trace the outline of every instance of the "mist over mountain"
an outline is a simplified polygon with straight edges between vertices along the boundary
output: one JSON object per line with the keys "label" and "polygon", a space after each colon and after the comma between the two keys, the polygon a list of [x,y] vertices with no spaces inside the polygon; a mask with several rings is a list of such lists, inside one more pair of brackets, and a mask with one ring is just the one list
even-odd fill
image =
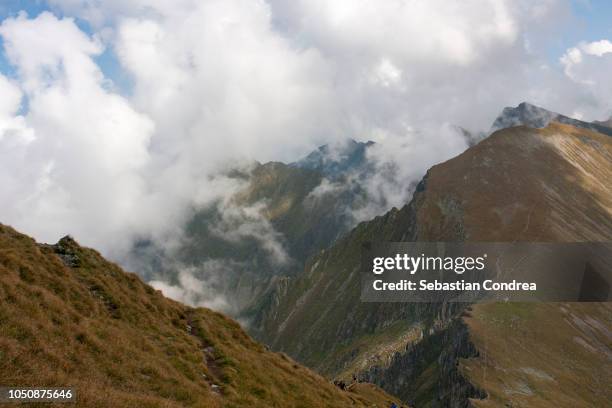
{"label": "mist over mountain", "polygon": [[332,179],[348,173],[363,172],[370,167],[367,163],[366,149],[375,143],[370,141],[364,143],[358,142],[352,139],[348,139],[345,143],[337,146],[323,145],[300,160],[289,164],[290,166],[319,171],[325,176]]}
{"label": "mist over mountain", "polygon": [[[408,199],[416,184],[412,177],[404,178],[396,162],[387,160],[382,146],[377,146],[372,142],[358,142],[350,139],[344,143],[322,146],[300,160],[289,164],[273,162],[235,169],[220,175],[236,186],[231,192],[209,205],[193,210],[192,215],[184,223],[176,225],[180,238],[170,246],[159,245],[155,240],[140,240],[133,248],[126,262],[129,268],[137,271],[155,287],[174,299],[193,305],[205,306],[228,313],[239,318],[244,325],[263,308],[277,286],[303,270],[307,259],[333,243],[356,225],[360,220],[366,219]],[[420,174],[419,164],[415,164],[410,174]],[[394,195],[382,190],[383,186],[392,190]]]}
{"label": "mist over mountain", "polygon": [[196,210],[184,225],[176,226],[184,229],[177,244],[170,248],[165,248],[152,241],[144,241],[136,244],[129,258],[131,268],[141,271],[151,284],[173,298],[192,304],[199,304],[237,315],[248,314],[274,285],[278,277],[292,276],[303,269],[306,258],[328,246],[355,224],[354,212],[364,208],[368,202],[366,189],[362,181],[373,169],[373,164],[366,158],[366,149],[373,143],[361,143],[350,139],[345,145],[323,146],[296,163],[286,164],[278,162],[258,163],[247,169],[231,171],[223,176],[235,181],[240,186],[234,192],[203,208]]}

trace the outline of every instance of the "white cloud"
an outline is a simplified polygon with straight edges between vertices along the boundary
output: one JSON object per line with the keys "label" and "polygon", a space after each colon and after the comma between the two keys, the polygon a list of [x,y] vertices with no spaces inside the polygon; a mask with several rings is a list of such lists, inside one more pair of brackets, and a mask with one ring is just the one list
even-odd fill
{"label": "white cloud", "polygon": [[593,84],[596,82],[589,80],[580,80],[574,72],[575,68],[583,63],[588,56],[601,57],[609,53],[612,53],[612,43],[606,39],[589,43],[580,43],[578,46],[567,49],[560,59],[560,61],[563,65],[567,76],[577,81],[586,81],[587,84]]}
{"label": "white cloud", "polygon": [[377,83],[381,84],[383,86],[388,87],[398,83],[401,79],[402,71],[397,67],[389,60],[387,58],[383,58],[379,65],[375,70],[373,79]]}
{"label": "white cloud", "polygon": [[[118,22],[115,46],[120,60],[135,79],[134,104],[154,118],[158,126],[154,148],[172,149],[185,161],[201,161],[203,155],[210,161],[221,162],[235,155],[256,156],[260,160],[286,158],[304,150],[319,133],[320,142],[331,127],[334,108],[329,70],[316,49],[294,49],[288,40],[274,32],[270,23],[270,11],[264,2],[211,0],[197,3],[183,13],[175,12],[154,20],[128,17]],[[304,120],[314,116],[317,120]]]}
{"label": "white cloud", "polygon": [[348,188],[347,184],[350,186],[350,182],[346,184],[339,182],[330,181],[328,178],[323,178],[320,184],[313,189],[313,190],[309,192],[305,199],[305,204],[309,206],[313,206],[318,201],[328,195],[334,195],[339,193]]}
{"label": "white cloud", "polygon": [[[227,265],[221,261],[217,260],[210,260],[197,267],[181,268],[177,275],[177,283],[173,284],[162,280],[154,280],[147,282],[153,287],[161,291],[165,296],[186,304],[196,307],[206,307],[215,310],[231,313],[236,311],[236,305],[232,304],[227,297],[222,294],[220,290],[219,284],[222,279],[224,274],[229,273],[228,269],[232,265]],[[196,276],[203,276],[202,278]]]}
{"label": "white cloud", "polygon": [[305,40],[314,44],[328,55],[352,58],[360,54],[367,58],[386,56],[400,63],[434,61],[443,64],[466,65],[482,58],[492,47],[505,46],[516,41],[520,33],[515,14],[519,9],[510,2],[500,1],[479,1],[449,2],[436,0],[432,1],[400,1],[388,2],[339,0],[332,2],[321,0],[309,0],[295,2],[271,1],[273,10],[285,21],[289,31],[299,32]]}
{"label": "white cloud", "polygon": [[372,137],[378,142],[367,149],[367,157],[373,164],[375,170],[363,181],[368,199],[366,205],[354,210],[352,214],[356,222],[368,220],[392,207],[400,208],[408,202],[418,182],[432,164],[441,162],[464,151],[467,147],[467,141],[456,127],[442,124],[434,128],[428,128],[416,130],[406,127],[399,137],[382,129],[377,130]]}
{"label": "white cloud", "polygon": [[[589,120],[606,118],[610,111],[610,100],[612,100],[612,78],[609,74],[612,69],[612,42],[605,40],[590,42],[583,42],[566,50],[560,61],[564,68],[565,75],[575,83],[581,86],[580,90],[585,97],[584,104],[576,103],[574,108],[571,112],[574,116]],[[577,97],[576,102],[580,101]]]}
{"label": "white cloud", "polygon": [[267,254],[272,263],[281,266],[288,264],[290,258],[285,248],[283,235],[276,231],[269,221],[265,218],[264,213],[266,207],[265,202],[259,202],[249,206],[238,205],[235,201],[235,197],[230,197],[219,202],[217,207],[222,219],[218,222],[208,226],[211,233],[227,241],[237,243],[242,241],[246,238],[251,238],[256,240]]}
{"label": "white cloud", "polygon": [[13,182],[14,188],[2,190],[3,219],[45,240],[56,240],[59,234],[69,232],[105,249],[110,247],[109,241],[127,245],[130,238],[123,233],[134,228],[136,204],[143,199],[144,182],[140,173],[149,160],[147,147],[154,125],[152,121],[135,111],[126,100],[105,90],[102,74],[91,58],[102,51],[100,45],[82,33],[71,19],[60,20],[47,12],[34,19],[27,19],[24,15],[3,21],[0,30],[9,60],[17,67],[21,87],[28,101],[28,110],[25,117],[17,116],[12,119],[18,126],[19,132],[29,141],[26,146],[15,146],[6,138],[0,139],[2,154],[19,157],[0,163],[2,173]]}
{"label": "white cloud", "polygon": [[608,40],[602,40],[598,41],[592,42],[583,45],[583,49],[586,53],[590,55],[594,55],[600,57],[608,53],[612,53],[612,43]]}
{"label": "white cloud", "polygon": [[307,0],[290,2],[271,0],[273,20],[279,30],[298,46],[318,49],[335,70],[335,100],[340,108],[347,134],[366,137],[377,128],[400,135],[407,122],[414,129],[428,128],[446,122],[477,130],[486,130],[503,106],[515,105],[525,100],[566,111],[573,110],[572,102],[567,102],[558,94],[566,92],[566,86],[557,84],[562,73],[550,71],[544,75],[539,68],[545,60],[543,51],[548,44],[541,41],[568,22],[568,4],[564,1],[475,1],[449,2],[444,0],[418,1],[409,0],[388,2],[341,0],[337,1]]}
{"label": "white cloud", "polygon": [[583,59],[583,55],[581,50],[575,47],[572,47],[565,52],[560,59],[560,61],[563,65],[565,74],[570,78],[575,80],[573,72],[573,67],[578,64],[582,63]]}
{"label": "white cloud", "polygon": [[26,145],[33,141],[34,137],[32,129],[28,128],[26,124],[23,116],[18,114],[22,101],[23,95],[19,87],[2,74],[0,74],[0,95],[3,95],[0,99],[0,143]]}

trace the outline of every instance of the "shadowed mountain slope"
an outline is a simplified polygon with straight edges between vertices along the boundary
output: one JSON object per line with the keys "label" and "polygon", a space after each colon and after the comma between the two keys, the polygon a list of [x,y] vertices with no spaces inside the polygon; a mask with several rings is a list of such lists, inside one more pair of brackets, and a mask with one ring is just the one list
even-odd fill
{"label": "shadowed mountain slope", "polygon": [[71,386],[76,390],[78,407],[338,407],[368,406],[387,407],[395,400],[370,384],[359,384],[344,391],[282,354],[273,353],[254,341],[231,319],[206,309],[189,307],[166,298],[138,278],[102,258],[96,251],[81,247],[68,236],[55,245],[42,245],[6,226],[0,226],[0,384],[18,386]]}
{"label": "shadowed mountain slope", "polygon": [[[368,241],[540,241],[546,242],[609,241],[612,237],[612,141],[608,135],[551,121],[545,128],[514,127],[499,131],[457,157],[430,169],[407,206],[361,224],[333,246],[310,259],[303,274],[280,290],[263,320],[262,335],[274,348],[285,351],[309,366],[333,376],[357,376],[380,384],[383,388],[418,406],[467,406],[469,398],[481,398],[490,395],[511,406],[519,401],[549,401],[544,406],[571,406],[578,401],[585,406],[597,406],[611,397],[609,391],[586,392],[599,375],[611,373],[610,346],[611,321],[604,306],[581,305],[575,313],[577,321],[587,321],[592,330],[579,323],[569,326],[563,320],[572,319],[571,314],[549,313],[559,346],[546,344],[551,339],[541,332],[546,325],[540,322],[550,305],[524,305],[531,312],[521,313],[513,309],[516,305],[477,306],[467,324],[460,316],[465,305],[361,303],[359,265],[361,244]],[[503,317],[525,330],[515,333],[520,344],[534,342],[534,349],[550,350],[547,367],[542,359],[532,359],[534,366],[513,366],[524,361],[519,355],[527,348],[512,348],[512,342],[506,342],[507,326],[494,324]],[[488,361],[499,361],[498,377],[471,382],[472,375],[462,371],[460,360],[484,355],[477,347],[488,352]],[[553,387],[535,387],[531,373],[540,371],[561,373],[577,392],[570,399],[552,392]],[[505,385],[504,370],[509,370],[518,384],[522,381],[534,386],[527,393],[513,392],[521,387]],[[576,355],[569,366],[564,365],[563,349]],[[593,359],[584,358],[584,348],[599,350]],[[487,344],[501,344],[497,347],[486,348]]]}

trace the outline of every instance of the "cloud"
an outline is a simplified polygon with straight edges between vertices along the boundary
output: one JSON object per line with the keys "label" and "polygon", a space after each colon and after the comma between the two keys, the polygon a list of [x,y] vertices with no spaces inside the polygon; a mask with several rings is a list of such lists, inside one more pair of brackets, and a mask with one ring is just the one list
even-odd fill
{"label": "cloud", "polygon": [[316,202],[320,200],[324,197],[328,195],[335,195],[347,189],[351,183],[350,179],[346,184],[339,182],[332,181],[327,178],[322,178],[321,183],[308,193],[305,199],[305,205],[309,206],[313,206]]}
{"label": "cloud", "polygon": [[612,69],[612,42],[605,39],[599,41],[579,43],[576,47],[568,48],[560,59],[565,75],[575,83],[581,86],[581,91],[588,98],[582,106],[577,105],[571,113],[575,117],[590,119],[605,119],[609,116],[611,108],[609,103],[601,103],[612,98],[612,79],[609,74]]}
{"label": "cloud", "polygon": [[590,55],[594,55],[600,57],[608,53],[612,53],[612,43],[608,40],[601,40],[593,42],[584,44],[583,47],[584,52]]}
{"label": "cloud", "polygon": [[458,128],[444,123],[436,127],[419,129],[406,128],[401,132],[402,137],[379,128],[374,134],[374,139],[378,141],[367,149],[367,157],[373,166],[373,171],[367,173],[367,177],[361,181],[367,197],[365,204],[352,211],[352,215],[356,222],[367,220],[379,215],[392,207],[400,208],[409,201],[418,182],[432,164],[441,162],[464,151],[467,147],[467,140]]}
{"label": "cloud", "polygon": [[446,122],[476,130],[487,130],[502,106],[515,105],[528,98],[534,102],[545,104],[553,99],[543,91],[554,72],[548,72],[546,77],[539,72],[539,66],[546,62],[536,54],[541,51],[539,38],[554,30],[549,21],[565,22],[567,10],[564,1],[476,1],[448,2],[443,0],[378,2],[374,1],[302,1],[288,2],[271,0],[273,19],[279,30],[299,46],[317,48],[336,70],[335,97],[351,134],[371,138],[369,134],[378,128],[400,135],[407,125],[419,129]]}
{"label": "cloud", "polygon": [[[605,40],[601,40],[588,43],[584,42],[579,44],[578,46],[569,48],[566,51],[560,59],[560,61],[563,65],[565,69],[565,74],[569,77],[575,80],[580,81],[576,76],[574,69],[581,64],[584,63],[589,56],[596,57],[602,57],[607,54],[612,53],[612,42]],[[588,84],[594,84],[593,80],[588,82]]]}
{"label": "cloud", "polygon": [[18,86],[3,75],[0,74],[0,93],[2,97],[0,100],[0,141],[10,145],[23,147],[35,140],[33,130],[28,127],[23,116],[18,114],[21,106],[23,95]]}
{"label": "cloud", "polygon": [[208,260],[198,267],[180,267],[176,279],[177,283],[170,283],[164,280],[152,280],[148,282],[152,287],[161,291],[165,296],[186,304],[196,307],[206,307],[211,309],[228,313],[234,313],[236,310],[236,305],[231,302],[226,296],[222,294],[220,283],[224,274],[229,273],[231,266],[219,260]]}
{"label": "cloud", "polygon": [[[120,62],[133,75],[135,85],[133,103],[156,120],[158,127],[155,148],[173,149],[182,162],[201,161],[202,155],[212,162],[221,163],[230,157],[256,155],[258,160],[272,160],[296,155],[310,146],[315,135],[325,135],[331,127],[334,110],[331,73],[316,49],[294,49],[288,39],[278,35],[271,27],[269,9],[264,2],[232,1],[197,2],[185,12],[177,11],[154,20],[128,17],[118,22],[115,46]],[[304,120],[314,116],[318,120]],[[291,130],[292,138],[286,137]]]}
{"label": "cloud", "polygon": [[[9,61],[17,68],[20,89],[27,100],[27,114],[12,117],[13,133],[19,133],[23,143],[17,146],[11,141],[17,137],[2,137],[0,152],[14,158],[0,165],[5,177],[12,180],[13,189],[2,189],[2,214],[4,219],[44,240],[55,240],[59,234],[70,232],[104,248],[108,247],[107,241],[120,242],[125,245],[130,241],[122,240],[122,233],[134,222],[135,204],[143,198],[144,181],[140,172],[149,161],[148,144],[155,125],[150,119],[134,110],[127,100],[106,90],[103,76],[92,58],[102,52],[102,46],[81,32],[71,19],[58,19],[50,13],[43,13],[35,19],[29,19],[24,15],[5,20],[0,27],[0,32]],[[14,88],[10,94],[14,110],[18,93]]]}
{"label": "cloud", "polygon": [[341,0],[333,2],[318,0],[288,2],[270,1],[278,19],[289,32],[300,33],[307,42],[314,44],[328,55],[352,58],[362,55],[374,62],[382,56],[386,56],[402,65],[407,61],[416,62],[435,61],[436,63],[462,66],[470,64],[482,58],[491,48],[511,44],[516,41],[520,33],[516,13],[520,10],[509,2],[499,1],[467,1],[459,3],[450,3],[443,1],[406,1],[386,2]]}
{"label": "cloud", "polygon": [[277,232],[271,224],[265,217],[263,213],[267,205],[262,201],[248,206],[240,205],[233,201],[233,196],[221,202],[216,206],[222,219],[208,226],[210,233],[227,241],[237,243],[242,241],[247,238],[255,239],[267,254],[272,264],[279,266],[287,265],[291,259],[285,248],[284,242],[284,238],[281,233]]}

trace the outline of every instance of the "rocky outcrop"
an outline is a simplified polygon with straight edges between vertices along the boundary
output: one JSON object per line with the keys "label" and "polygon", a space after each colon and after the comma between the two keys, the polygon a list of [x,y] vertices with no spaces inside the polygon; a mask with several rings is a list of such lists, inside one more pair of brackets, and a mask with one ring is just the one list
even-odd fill
{"label": "rocky outcrop", "polygon": [[392,361],[386,366],[373,366],[358,375],[359,381],[374,382],[388,392],[401,398],[408,403],[414,406],[421,406],[463,408],[471,406],[470,399],[475,398],[481,399],[486,397],[486,393],[471,384],[461,371],[459,360],[478,356],[478,352],[469,338],[469,333],[467,327],[460,318],[453,318],[445,327],[425,336],[420,342],[408,344],[404,352],[399,352],[394,355]]}

